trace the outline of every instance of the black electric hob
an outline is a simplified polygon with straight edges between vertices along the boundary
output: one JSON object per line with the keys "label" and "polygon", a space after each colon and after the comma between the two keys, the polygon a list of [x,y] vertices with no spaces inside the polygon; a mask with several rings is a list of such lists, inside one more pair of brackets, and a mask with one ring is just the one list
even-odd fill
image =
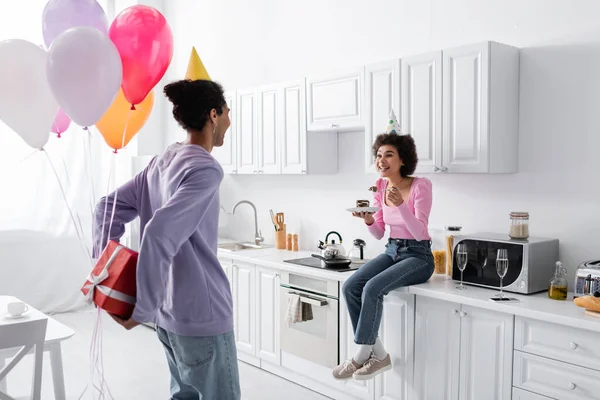
{"label": "black electric hob", "polygon": [[309,257],[305,258],[293,259],[288,260],[284,260],[284,262],[298,265],[310,267],[317,268],[329,271],[338,272],[344,272],[356,270],[363,264],[353,263],[346,267],[334,268],[329,267],[325,267],[321,265],[321,260],[317,258],[313,257]]}

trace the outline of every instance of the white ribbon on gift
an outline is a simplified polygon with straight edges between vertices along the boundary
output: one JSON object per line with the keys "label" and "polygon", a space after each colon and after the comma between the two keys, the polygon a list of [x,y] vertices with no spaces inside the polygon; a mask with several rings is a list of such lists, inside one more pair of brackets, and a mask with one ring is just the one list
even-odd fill
{"label": "white ribbon on gift", "polygon": [[109,277],[108,271],[118,254],[125,246],[119,245],[112,254],[100,274],[96,276],[91,272],[86,281],[92,282],[83,287],[89,290],[86,296],[85,296],[88,303],[93,303],[93,297],[95,290],[97,290],[106,296],[129,304],[136,304],[136,298],[103,285],[100,284]]}

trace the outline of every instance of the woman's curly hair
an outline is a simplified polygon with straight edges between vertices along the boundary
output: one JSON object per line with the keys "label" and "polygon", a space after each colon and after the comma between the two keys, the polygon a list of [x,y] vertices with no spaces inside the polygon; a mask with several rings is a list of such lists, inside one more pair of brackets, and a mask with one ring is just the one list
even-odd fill
{"label": "woman's curly hair", "polygon": [[387,133],[378,135],[372,147],[372,151],[374,159],[377,159],[377,153],[380,147],[386,145],[390,145],[395,147],[398,153],[399,157],[402,161],[404,165],[400,168],[400,173],[402,177],[406,177],[412,175],[415,171],[418,163],[418,159],[416,147],[414,140],[411,135],[399,135],[395,133]]}

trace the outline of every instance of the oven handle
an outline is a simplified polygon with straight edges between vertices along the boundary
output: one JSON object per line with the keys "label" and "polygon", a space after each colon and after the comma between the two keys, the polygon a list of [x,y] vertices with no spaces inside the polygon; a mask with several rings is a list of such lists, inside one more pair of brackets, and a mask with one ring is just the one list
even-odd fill
{"label": "oven handle", "polygon": [[289,295],[299,295],[300,297],[300,301],[311,305],[319,307],[323,307],[328,305],[328,303],[326,300],[322,300],[309,297],[300,293],[290,291],[286,293]]}

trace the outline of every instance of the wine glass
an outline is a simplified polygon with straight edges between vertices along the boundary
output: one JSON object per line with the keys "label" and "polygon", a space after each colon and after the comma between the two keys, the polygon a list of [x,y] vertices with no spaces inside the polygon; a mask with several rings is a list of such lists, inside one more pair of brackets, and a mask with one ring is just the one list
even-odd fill
{"label": "wine glass", "polygon": [[467,248],[466,244],[462,243],[457,245],[456,259],[458,267],[461,273],[460,285],[456,286],[456,289],[461,290],[467,289],[463,284],[463,273],[466,267],[468,260]]}
{"label": "wine glass", "polygon": [[503,287],[503,279],[507,272],[509,264],[507,249],[498,249],[497,253],[496,266],[497,273],[500,278],[500,293],[495,296],[497,297],[504,298]]}

